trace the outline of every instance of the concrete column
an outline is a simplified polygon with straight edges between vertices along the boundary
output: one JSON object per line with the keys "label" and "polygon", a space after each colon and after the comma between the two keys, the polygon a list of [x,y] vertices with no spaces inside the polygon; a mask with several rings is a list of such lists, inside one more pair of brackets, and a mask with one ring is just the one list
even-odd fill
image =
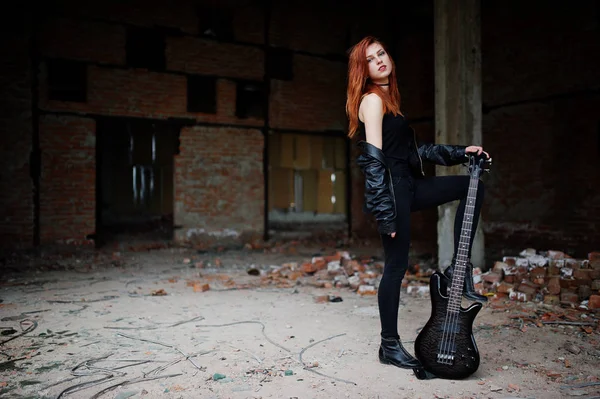
{"label": "concrete column", "polygon": [[[442,144],[482,145],[481,43],[481,31],[480,0],[434,0],[435,80],[435,116],[436,142]],[[458,201],[439,207],[438,226],[438,245],[439,267],[446,267],[450,262],[454,250],[453,225]],[[484,242],[482,230],[483,220],[480,220],[473,246],[471,259],[475,267],[484,267]],[[468,173],[463,166],[448,167],[436,166],[436,175],[441,176]]]}

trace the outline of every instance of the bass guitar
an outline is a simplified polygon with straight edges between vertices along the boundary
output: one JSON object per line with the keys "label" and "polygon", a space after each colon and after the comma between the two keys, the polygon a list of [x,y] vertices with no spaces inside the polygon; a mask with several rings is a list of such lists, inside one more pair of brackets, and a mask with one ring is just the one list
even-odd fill
{"label": "bass guitar", "polygon": [[485,171],[489,171],[490,160],[483,153],[479,155],[469,155],[469,166],[470,181],[458,250],[456,257],[454,271],[451,282],[443,273],[437,272],[430,277],[430,292],[432,307],[430,318],[418,335],[415,341],[415,354],[425,370],[439,378],[454,379],[462,379],[468,377],[478,369],[480,362],[479,352],[472,331],[474,319],[482,307],[482,303],[475,303],[465,309],[461,304],[466,268],[469,261],[468,250],[470,243],[476,196],[480,176]]}

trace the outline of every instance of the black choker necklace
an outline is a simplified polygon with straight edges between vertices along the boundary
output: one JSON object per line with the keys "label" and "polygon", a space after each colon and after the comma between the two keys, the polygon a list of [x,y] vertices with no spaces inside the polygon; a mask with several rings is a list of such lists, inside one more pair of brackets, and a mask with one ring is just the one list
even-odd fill
{"label": "black choker necklace", "polygon": [[391,85],[388,83],[384,83],[386,84],[376,84],[376,85],[381,87],[383,86],[387,86]]}

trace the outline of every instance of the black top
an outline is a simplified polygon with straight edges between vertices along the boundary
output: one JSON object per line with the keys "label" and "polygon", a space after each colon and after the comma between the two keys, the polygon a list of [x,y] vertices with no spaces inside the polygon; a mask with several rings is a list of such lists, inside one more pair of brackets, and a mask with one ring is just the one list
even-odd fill
{"label": "black top", "polygon": [[[403,116],[399,114],[395,116],[390,113],[384,115],[382,122],[382,151],[384,154],[392,175],[406,177],[410,175],[409,166],[409,153],[411,144],[414,140],[413,135],[413,131]],[[362,135],[365,137],[365,127],[363,122],[359,120],[359,123]]]}

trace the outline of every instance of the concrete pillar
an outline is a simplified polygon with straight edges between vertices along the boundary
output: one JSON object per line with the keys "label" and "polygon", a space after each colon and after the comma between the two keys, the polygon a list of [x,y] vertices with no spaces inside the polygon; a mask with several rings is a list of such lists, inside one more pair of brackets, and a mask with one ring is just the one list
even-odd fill
{"label": "concrete pillar", "polygon": [[[481,42],[481,31],[480,0],[434,0],[435,79],[435,116],[436,142],[443,144],[482,145]],[[444,267],[449,264],[453,254],[453,226],[458,201],[440,207],[438,217],[438,246],[439,266]],[[484,242],[482,230],[483,220],[480,220],[473,246],[471,259],[475,267],[484,265]],[[448,167],[436,166],[436,175],[441,176],[468,173],[463,166]]]}

